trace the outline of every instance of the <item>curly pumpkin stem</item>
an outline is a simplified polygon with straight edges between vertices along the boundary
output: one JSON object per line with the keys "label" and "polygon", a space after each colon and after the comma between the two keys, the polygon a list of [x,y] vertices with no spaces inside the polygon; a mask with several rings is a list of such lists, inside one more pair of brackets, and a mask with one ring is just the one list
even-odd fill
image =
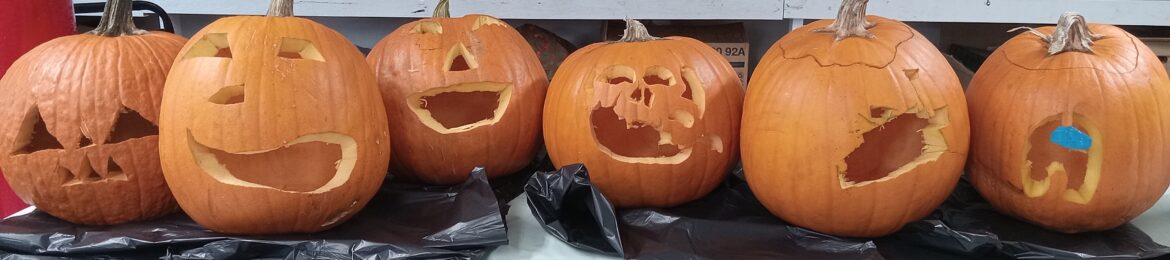
{"label": "curly pumpkin stem", "polygon": [[272,0],[268,11],[266,16],[273,17],[287,17],[294,16],[294,4],[292,0]]}
{"label": "curly pumpkin stem", "polygon": [[626,25],[622,38],[617,41],[620,42],[642,42],[655,40],[660,39],[651,35],[650,35],[646,27],[639,21],[632,19],[625,19]]}
{"label": "curly pumpkin stem", "polygon": [[133,21],[132,6],[133,0],[109,0],[106,4],[104,8],[102,17],[97,27],[87,34],[110,37],[133,35],[139,35],[146,34],[146,31],[136,28]]}
{"label": "curly pumpkin stem", "polygon": [[1062,14],[1056,26],[1055,30],[1051,35],[1047,35],[1033,28],[1025,27],[1019,27],[1008,31],[1010,32],[1025,29],[1029,32],[1039,37],[1048,44],[1048,55],[1050,56],[1069,51],[1074,51],[1088,53],[1092,53],[1092,46],[1095,41],[1104,37],[1089,30],[1086,20],[1081,14],[1074,12],[1067,12]]}
{"label": "curly pumpkin stem", "polygon": [[868,0],[843,0],[836,18],[831,25],[825,27],[814,29],[813,32],[827,32],[834,33],[836,42],[849,37],[855,37],[874,38],[873,34],[867,30],[876,24],[866,21],[866,9]]}
{"label": "curly pumpkin stem", "polygon": [[450,18],[451,16],[450,15],[449,0],[440,0],[435,9],[433,13],[432,18]]}

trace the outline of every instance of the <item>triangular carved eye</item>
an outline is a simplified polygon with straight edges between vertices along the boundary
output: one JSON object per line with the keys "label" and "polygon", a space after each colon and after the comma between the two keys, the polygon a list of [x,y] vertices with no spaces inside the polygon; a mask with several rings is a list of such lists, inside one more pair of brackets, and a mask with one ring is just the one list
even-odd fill
{"label": "triangular carved eye", "polygon": [[184,59],[204,57],[225,58],[232,58],[232,52],[227,38],[227,34],[223,33],[211,33],[205,35],[187,50],[189,51],[184,55]]}
{"label": "triangular carved eye", "polygon": [[442,34],[443,30],[442,26],[440,23],[432,21],[421,21],[412,28],[410,32],[418,34]]}
{"label": "triangular carved eye", "polygon": [[301,59],[325,62],[325,59],[317,48],[313,44],[311,41],[293,38],[283,38],[277,55],[282,58],[291,59]]}
{"label": "triangular carved eye", "polygon": [[20,130],[17,135],[15,144],[16,150],[11,154],[27,154],[43,150],[54,149],[63,149],[63,145],[50,133],[49,133],[40,113],[38,108],[33,107],[25,116]]}
{"label": "triangular carved eye", "polygon": [[158,134],[158,128],[156,124],[146,119],[136,111],[127,108],[123,108],[121,113],[117,116],[116,121],[106,142],[107,143],[117,143],[132,139],[156,135]]}

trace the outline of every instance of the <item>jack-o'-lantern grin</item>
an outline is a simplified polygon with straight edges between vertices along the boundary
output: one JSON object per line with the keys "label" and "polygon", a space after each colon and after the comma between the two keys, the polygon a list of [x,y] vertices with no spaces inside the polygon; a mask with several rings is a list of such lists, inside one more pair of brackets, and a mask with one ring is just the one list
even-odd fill
{"label": "jack-o'-lantern grin", "polygon": [[[196,140],[195,136],[188,132],[188,143],[198,165],[210,176],[222,183],[246,187],[265,188],[297,193],[323,193],[346,183],[354,168],[357,157],[357,143],[352,137],[337,133],[320,133],[303,135],[280,146],[266,149],[247,151],[225,151],[210,147]],[[290,161],[285,158],[313,158],[309,160]],[[283,174],[269,174],[276,171]],[[322,174],[330,171],[334,174]]]}
{"label": "jack-o'-lantern grin", "polygon": [[409,107],[418,117],[420,122],[439,133],[451,133],[466,132],[481,126],[491,125],[499,121],[507,110],[512,93],[512,84],[508,83],[488,82],[477,82],[460,84],[430,89],[426,91],[410,95],[407,99]]}
{"label": "jack-o'-lantern grin", "polygon": [[140,142],[156,142],[158,130],[154,123],[144,118],[136,111],[125,108],[115,116],[114,122],[106,138],[96,143],[83,133],[75,145],[67,145],[49,132],[39,110],[34,107],[27,112],[16,140],[16,149],[10,153],[10,159],[16,162],[25,162],[35,160],[35,158],[54,158],[56,171],[63,179],[61,186],[72,186],[93,183],[103,183],[115,181],[128,181],[129,177],[123,170],[110,151],[123,149],[122,146],[137,147]]}

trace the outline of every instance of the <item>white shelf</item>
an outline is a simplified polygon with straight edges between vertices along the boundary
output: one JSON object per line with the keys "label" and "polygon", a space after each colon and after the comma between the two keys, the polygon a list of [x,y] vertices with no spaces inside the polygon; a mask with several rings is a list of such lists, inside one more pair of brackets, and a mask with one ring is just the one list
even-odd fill
{"label": "white shelf", "polygon": [[[1141,25],[1170,26],[1170,1],[1164,0],[896,0],[872,0],[868,6],[867,13],[904,21],[929,22],[1011,23],[1023,23],[1054,24],[1063,12],[1074,11],[1083,14],[1090,23],[1106,23],[1118,25]],[[783,17],[793,19],[822,19],[835,17],[840,1],[832,0],[786,0]]]}
{"label": "white shelf", "polygon": [[[639,19],[719,19],[774,20],[781,19],[783,0],[662,0],[658,1],[636,0],[454,0],[450,2],[451,14],[456,15],[476,13],[488,14],[505,19],[546,19],[591,20],[634,18]],[[430,16],[437,1],[433,0],[296,0],[296,15],[302,16],[345,17],[399,17],[414,18]],[[262,14],[267,10],[268,0],[152,0],[170,13],[181,14],[252,15]]]}
{"label": "white shelf", "polygon": [[[825,19],[835,17],[840,0],[453,0],[451,4],[452,14],[484,13],[506,19],[535,19],[592,20],[634,18],[639,19],[687,20],[707,20],[712,19],[733,20]],[[1170,26],[1170,0],[896,0],[874,0],[869,3],[869,13],[905,21],[926,22],[1024,23],[1052,24],[1065,11],[1079,11],[1092,22],[1122,25],[1143,25]],[[437,0],[297,0],[297,15],[327,17],[374,17],[415,18],[429,16]],[[245,15],[263,15],[268,4],[268,0],[151,0],[173,14]],[[75,2],[95,2],[101,0],[75,0]]]}

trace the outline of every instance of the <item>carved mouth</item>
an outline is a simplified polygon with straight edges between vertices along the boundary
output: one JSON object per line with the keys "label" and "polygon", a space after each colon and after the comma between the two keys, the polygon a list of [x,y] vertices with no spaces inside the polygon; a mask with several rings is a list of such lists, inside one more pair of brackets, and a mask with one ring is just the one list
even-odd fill
{"label": "carved mouth", "polygon": [[594,136],[603,152],[616,160],[629,163],[650,164],[678,164],[688,159],[692,152],[692,148],[674,144],[671,133],[657,129],[647,122],[637,120],[629,121],[616,114],[613,107],[602,107],[591,111],[591,123]]}
{"label": "carved mouth", "polygon": [[196,162],[203,171],[221,183],[238,186],[270,189],[293,193],[308,193],[313,194],[326,192],[342,185],[350,179],[357,157],[357,143],[352,137],[342,134],[329,132],[304,135],[277,147],[253,151],[229,152],[209,147],[197,141],[192,134],[188,131],[188,142]]}
{"label": "carved mouth", "polygon": [[494,124],[500,120],[508,107],[512,92],[512,83],[484,82],[476,83],[467,83],[432,89],[406,97],[406,102],[422,123],[437,132],[444,134],[464,132],[483,126]]}
{"label": "carved mouth", "polygon": [[871,111],[869,115],[864,115],[875,124],[874,128],[866,130],[862,135],[862,143],[845,157],[844,171],[838,173],[839,183],[842,189],[860,187],[896,178],[915,169],[919,166],[937,160],[948,148],[941,130],[949,125],[949,115],[946,108],[930,111],[908,111],[904,113],[898,113],[886,108],[878,108]]}

